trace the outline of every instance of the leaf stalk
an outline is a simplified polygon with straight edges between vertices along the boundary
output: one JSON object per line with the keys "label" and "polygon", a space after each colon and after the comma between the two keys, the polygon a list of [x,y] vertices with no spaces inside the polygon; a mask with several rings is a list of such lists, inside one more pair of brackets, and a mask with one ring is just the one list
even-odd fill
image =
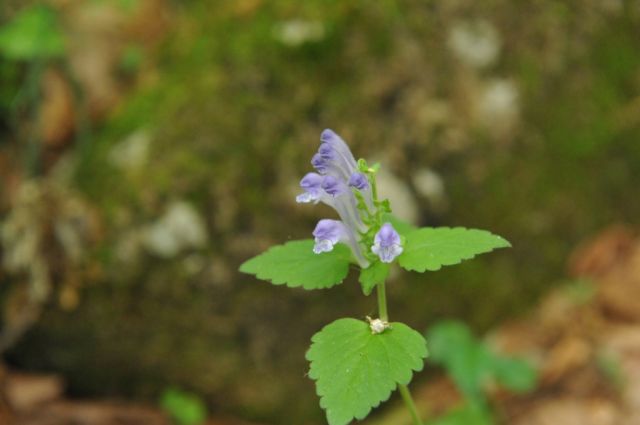
{"label": "leaf stalk", "polygon": [[[411,415],[412,419],[414,425],[423,425],[418,413],[417,409],[407,385],[398,385],[398,388],[405,404]],[[381,282],[376,287],[378,303],[378,310],[379,318],[385,322],[389,321],[386,297],[386,289],[385,282]]]}

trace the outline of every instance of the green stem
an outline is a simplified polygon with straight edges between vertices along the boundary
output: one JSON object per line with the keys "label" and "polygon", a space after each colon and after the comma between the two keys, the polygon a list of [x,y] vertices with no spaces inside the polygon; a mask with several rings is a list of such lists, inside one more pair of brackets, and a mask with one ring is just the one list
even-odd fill
{"label": "green stem", "polygon": [[380,203],[378,200],[377,184],[376,177],[376,172],[371,170],[370,171],[371,175],[370,184],[371,182],[372,196],[373,202],[375,209],[375,218],[377,225],[380,225],[381,220],[382,216],[382,211],[380,207]]}
{"label": "green stem", "polygon": [[370,180],[372,191],[372,197],[374,201],[377,201],[378,197],[377,196],[377,185],[375,171],[372,170],[374,169],[369,169],[369,173],[371,174],[371,178]]}
{"label": "green stem", "polygon": [[384,321],[388,321],[388,317],[386,297],[386,291],[385,284],[386,283],[382,282],[377,285],[378,310],[380,319]]}
{"label": "green stem", "polygon": [[[398,385],[398,388],[403,399],[412,417],[413,423],[415,425],[424,425],[420,419],[414,402],[407,386],[403,385]],[[386,290],[385,283],[381,282],[376,287],[378,302],[378,312],[381,320],[388,321],[388,316],[386,296]]]}
{"label": "green stem", "polygon": [[413,400],[410,392],[407,386],[403,385],[398,385],[399,391],[407,407],[410,412],[414,425],[424,425],[420,419],[417,409]]}

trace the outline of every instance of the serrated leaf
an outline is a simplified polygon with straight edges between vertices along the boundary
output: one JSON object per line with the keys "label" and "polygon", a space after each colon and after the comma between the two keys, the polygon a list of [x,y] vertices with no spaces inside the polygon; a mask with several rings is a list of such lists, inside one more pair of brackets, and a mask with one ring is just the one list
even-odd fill
{"label": "serrated leaf", "polygon": [[486,253],[498,248],[511,247],[510,243],[501,237],[484,230],[468,229],[460,227],[454,228],[440,227],[442,228],[422,228],[406,234],[406,240],[403,253],[399,258],[399,263],[404,269],[422,272],[427,270],[434,271],[438,270],[443,266],[458,264],[463,260],[470,259],[479,254]]}
{"label": "serrated leaf", "polygon": [[351,255],[349,248],[342,244],[336,244],[333,251],[319,254],[313,252],[314,240],[298,240],[289,242],[283,245],[274,246],[265,252],[243,263],[240,267],[241,272],[255,275],[259,279],[267,280],[276,285],[285,284],[290,287],[302,287],[307,290],[328,288],[341,283],[348,274]]}
{"label": "serrated leaf", "polygon": [[390,265],[386,263],[378,262],[374,263],[367,268],[361,270],[359,277],[359,281],[361,285],[364,295],[370,295],[374,287],[378,284],[385,281],[389,274],[390,270]]}
{"label": "serrated leaf", "polygon": [[333,322],[314,335],[306,357],[311,363],[309,375],[316,383],[316,393],[321,397],[320,404],[325,411],[329,425],[347,425],[353,418],[361,420],[366,417],[372,408],[387,400],[398,384],[405,385],[410,382],[413,372],[423,369],[423,360],[427,355],[426,341],[420,334],[402,323],[392,323],[390,328],[379,334],[372,334],[368,323],[356,319],[344,318]]}

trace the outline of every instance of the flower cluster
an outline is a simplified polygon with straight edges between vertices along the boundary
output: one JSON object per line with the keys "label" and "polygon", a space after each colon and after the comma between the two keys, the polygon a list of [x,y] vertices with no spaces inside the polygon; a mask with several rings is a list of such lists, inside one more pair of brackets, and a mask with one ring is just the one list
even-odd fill
{"label": "flower cluster", "polygon": [[[348,146],[341,137],[328,128],[322,132],[320,146],[317,153],[312,157],[311,163],[317,172],[311,172],[305,175],[300,183],[303,193],[297,196],[296,201],[300,203],[325,203],[336,210],[341,220],[324,219],[319,221],[313,233],[315,241],[314,252],[319,253],[331,251],[336,243],[342,242],[350,247],[357,262],[363,268],[369,267],[373,252],[382,262],[389,263],[402,253],[401,238],[390,223],[381,223],[382,211],[380,202],[376,199],[375,186],[375,172],[360,169]],[[372,230],[376,233],[373,238],[366,236],[372,234]]]}

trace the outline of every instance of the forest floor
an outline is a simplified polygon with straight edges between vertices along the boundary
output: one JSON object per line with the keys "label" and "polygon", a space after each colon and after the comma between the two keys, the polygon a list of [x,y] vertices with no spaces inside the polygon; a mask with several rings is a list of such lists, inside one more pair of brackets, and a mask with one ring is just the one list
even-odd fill
{"label": "forest floor", "polygon": [[[516,396],[496,388],[489,390],[492,407],[502,423],[517,425],[630,425],[640,423],[640,238],[627,228],[616,226],[605,230],[595,238],[576,249],[568,264],[569,274],[575,279],[551,293],[526,317],[504,323],[487,335],[487,342],[500,351],[525,357],[538,367],[540,375],[537,389],[529,394]],[[29,375],[5,369],[0,374],[2,401],[0,408],[0,424],[43,425],[171,424],[170,418],[158,408],[111,401],[79,401],[65,397],[63,378],[53,375]],[[450,379],[442,376],[415,390],[417,402],[425,416],[436,417],[461,401]],[[408,425],[411,421],[399,404],[371,422],[380,425]],[[211,418],[206,425],[250,425],[241,421]]]}

